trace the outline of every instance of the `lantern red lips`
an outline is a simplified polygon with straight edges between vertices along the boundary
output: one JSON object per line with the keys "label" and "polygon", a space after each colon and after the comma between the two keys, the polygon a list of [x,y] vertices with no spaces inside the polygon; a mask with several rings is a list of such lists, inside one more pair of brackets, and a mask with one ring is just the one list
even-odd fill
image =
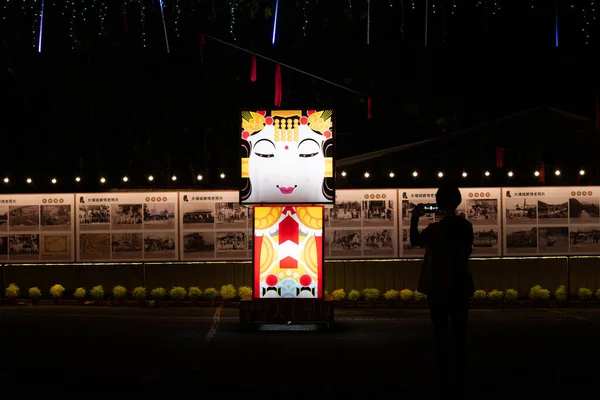
{"label": "lantern red lips", "polygon": [[296,185],[292,186],[294,187],[280,187],[278,184],[277,187],[281,192],[283,194],[292,194],[295,189],[298,186]]}

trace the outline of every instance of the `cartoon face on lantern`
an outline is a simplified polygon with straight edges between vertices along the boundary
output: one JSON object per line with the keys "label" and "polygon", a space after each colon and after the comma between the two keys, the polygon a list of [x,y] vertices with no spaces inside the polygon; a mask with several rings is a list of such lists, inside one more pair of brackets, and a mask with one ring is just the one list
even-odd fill
{"label": "cartoon face on lantern", "polygon": [[255,298],[322,298],[323,244],[323,214],[324,206],[254,206],[254,285],[253,292]]}
{"label": "cartoon face on lantern", "polygon": [[269,116],[266,111],[242,111],[242,131],[241,136],[244,155],[242,159],[242,177],[246,178],[246,184],[240,195],[240,202],[244,204],[268,204],[297,203],[325,204],[334,202],[333,175],[333,112],[329,110],[318,111],[314,110],[305,111],[299,110],[283,111],[271,111]]}

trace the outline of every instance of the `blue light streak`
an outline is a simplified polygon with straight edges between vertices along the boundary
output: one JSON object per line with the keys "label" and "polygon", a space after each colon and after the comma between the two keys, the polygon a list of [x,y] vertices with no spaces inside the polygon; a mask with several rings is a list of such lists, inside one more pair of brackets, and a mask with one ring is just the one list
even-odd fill
{"label": "blue light streak", "polygon": [[277,0],[276,3],[275,13],[274,20],[273,28],[272,41],[272,45],[274,45],[275,44],[276,34],[277,25],[278,13],[279,0]]}

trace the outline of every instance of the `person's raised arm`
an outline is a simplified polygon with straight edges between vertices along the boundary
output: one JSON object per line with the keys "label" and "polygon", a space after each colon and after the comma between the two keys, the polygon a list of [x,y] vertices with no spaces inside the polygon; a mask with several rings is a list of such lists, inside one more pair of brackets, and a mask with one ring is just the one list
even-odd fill
{"label": "person's raised arm", "polygon": [[417,246],[421,247],[427,245],[428,229],[426,228],[421,232],[419,232],[418,225],[419,219],[423,214],[423,210],[421,205],[417,205],[412,211],[410,230],[410,240],[411,246]]}

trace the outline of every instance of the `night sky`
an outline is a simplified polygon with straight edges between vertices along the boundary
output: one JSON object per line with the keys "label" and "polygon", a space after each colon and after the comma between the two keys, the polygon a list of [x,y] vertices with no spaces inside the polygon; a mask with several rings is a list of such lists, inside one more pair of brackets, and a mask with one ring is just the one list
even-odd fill
{"label": "night sky", "polygon": [[[131,2],[122,2],[45,0],[41,54],[39,50],[39,2],[11,0],[0,6],[0,95],[2,99],[0,175],[11,177],[10,185],[0,184],[3,192],[75,190],[74,176],[82,176],[81,190],[150,187],[145,177],[152,173],[156,178],[151,187],[238,188],[239,108],[273,109],[275,63],[258,58],[258,82],[249,82],[251,53],[206,38],[201,57],[200,33],[212,36],[319,77],[315,78],[282,66],[283,108],[335,108],[338,158],[446,135],[509,114],[546,104],[593,120],[598,86],[599,14],[594,1],[545,1],[519,0],[513,1],[429,0],[428,41],[424,47],[425,1],[371,0],[371,29],[367,29],[367,1],[345,0],[279,0],[276,44],[271,45],[275,1],[164,1],[164,10],[170,53],[167,53],[159,2]],[[409,172],[414,168],[423,168],[415,158],[401,155],[385,166],[396,170],[396,182],[373,179],[368,185],[415,186]],[[465,151],[459,156],[439,147],[428,149],[431,169],[461,170],[471,155]],[[534,154],[518,139],[502,142],[508,153],[524,155],[522,166],[513,161],[512,168],[530,170],[536,162],[556,159],[556,153]],[[495,143],[489,142],[472,156],[469,167],[477,170],[494,161]],[[588,148],[581,156],[564,167],[573,169],[595,163],[595,153]],[[551,137],[540,129],[539,140],[572,141],[578,137],[554,130]],[[366,97],[372,96],[373,118],[367,119]],[[376,160],[359,168],[380,172]],[[98,182],[100,175],[109,179],[103,187]],[[206,177],[201,183],[194,179],[199,172]],[[347,186],[357,187],[367,183],[356,181]],[[59,179],[59,185],[49,185],[52,177]],[[34,179],[34,185],[24,184],[27,177]],[[127,184],[120,182],[123,175],[130,176]],[[169,179],[174,173],[179,177],[175,183]]]}

